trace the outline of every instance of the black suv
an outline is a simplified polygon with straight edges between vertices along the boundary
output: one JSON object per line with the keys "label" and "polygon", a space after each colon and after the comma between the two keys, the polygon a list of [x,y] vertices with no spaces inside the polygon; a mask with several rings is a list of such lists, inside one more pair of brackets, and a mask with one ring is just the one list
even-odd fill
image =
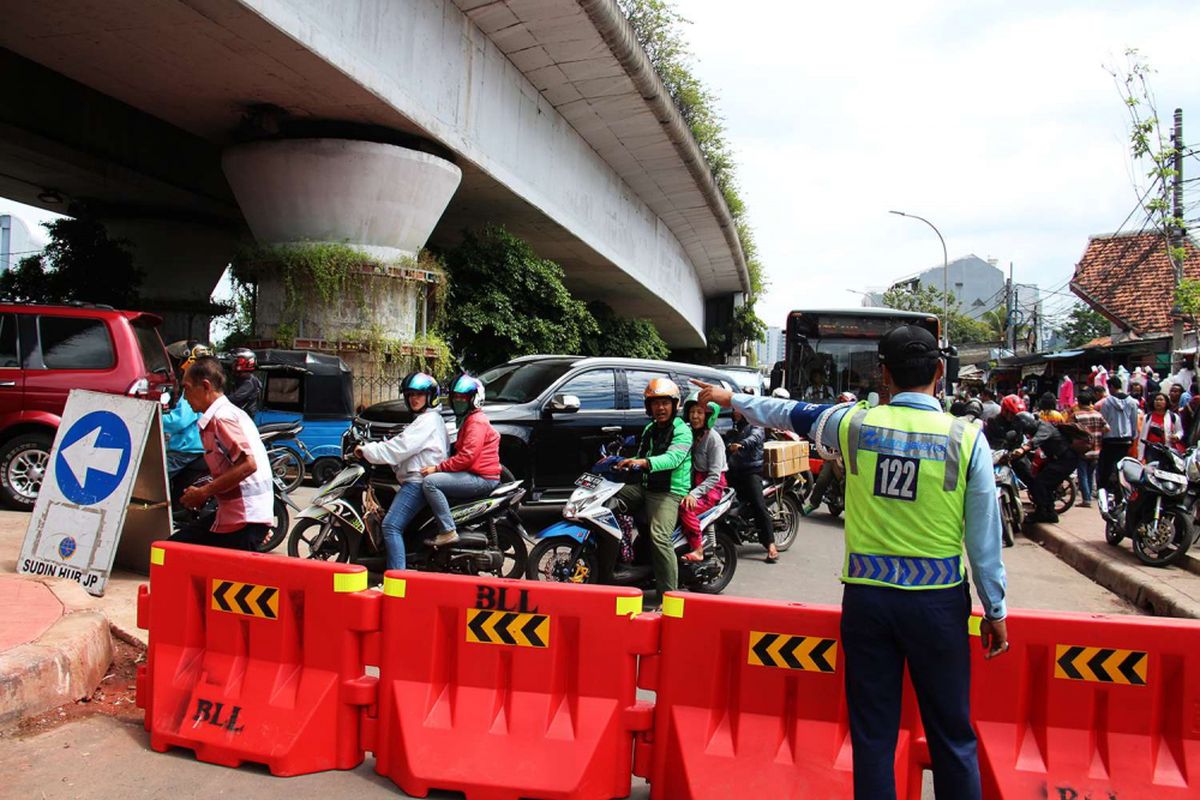
{"label": "black suv", "polygon": [[[611,357],[589,358],[573,356],[524,356],[479,374],[486,390],[485,412],[501,436],[501,461],[516,477],[527,480],[529,492],[526,502],[565,502],[577,478],[597,461],[600,446],[614,437],[640,433],[648,421],[643,404],[643,391],[650,380],[666,376],[679,385],[683,398],[694,388],[687,379],[694,378],[733,389],[728,375],[711,367],[673,362]],[[356,417],[343,440],[343,451],[348,453],[358,442],[379,440],[396,434],[412,419],[402,399],[373,404]],[[719,427],[729,427],[727,416],[719,422]],[[450,415],[447,402],[441,410]]]}

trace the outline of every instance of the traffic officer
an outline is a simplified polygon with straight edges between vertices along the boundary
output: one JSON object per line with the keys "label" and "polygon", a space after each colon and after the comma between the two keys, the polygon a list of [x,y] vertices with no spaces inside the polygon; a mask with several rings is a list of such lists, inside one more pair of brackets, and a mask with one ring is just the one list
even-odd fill
{"label": "traffic officer", "polygon": [[890,404],[871,408],[868,403],[823,405],[738,394],[705,384],[700,397],[740,411],[753,424],[810,434],[820,450],[844,457],[846,476],[844,587],[841,628],[854,769],[855,797],[859,800],[895,798],[894,755],[899,728],[903,671],[907,663],[928,738],[937,798],[977,800],[981,795],[976,739],[969,720],[970,670],[968,623],[970,599],[962,558],[964,546],[985,616],[980,627],[987,659],[1008,650],[1002,544],[990,449],[978,427],[944,413],[933,392],[944,372],[942,353],[933,335],[921,327],[902,325],[889,331],[878,344],[884,380],[891,392]]}

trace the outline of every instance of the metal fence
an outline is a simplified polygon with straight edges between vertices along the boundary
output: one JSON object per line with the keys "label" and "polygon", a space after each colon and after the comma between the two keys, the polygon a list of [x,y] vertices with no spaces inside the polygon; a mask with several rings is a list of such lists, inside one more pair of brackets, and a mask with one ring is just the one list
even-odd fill
{"label": "metal fence", "polygon": [[400,397],[400,376],[360,376],[356,375],[353,380],[354,398],[355,407],[360,409],[375,403]]}

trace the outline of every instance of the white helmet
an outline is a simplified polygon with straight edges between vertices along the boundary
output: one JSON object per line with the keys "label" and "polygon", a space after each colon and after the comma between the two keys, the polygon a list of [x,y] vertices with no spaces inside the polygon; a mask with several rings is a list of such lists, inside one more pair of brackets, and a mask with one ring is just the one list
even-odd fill
{"label": "white helmet", "polygon": [[791,395],[787,389],[783,387],[779,387],[771,391],[771,396],[776,398],[785,399],[791,399]]}

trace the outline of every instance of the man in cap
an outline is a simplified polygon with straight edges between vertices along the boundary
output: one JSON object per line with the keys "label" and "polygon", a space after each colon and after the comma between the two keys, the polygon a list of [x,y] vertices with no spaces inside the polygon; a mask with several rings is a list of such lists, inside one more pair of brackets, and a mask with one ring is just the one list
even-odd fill
{"label": "man in cap", "polygon": [[981,627],[981,641],[989,659],[1008,650],[1001,532],[990,449],[977,426],[944,413],[934,393],[944,371],[944,353],[929,330],[904,324],[891,330],[880,340],[879,355],[891,402],[872,408],[867,403],[819,405],[739,394],[705,384],[700,399],[736,409],[754,424],[807,433],[821,450],[844,457],[846,476],[844,589],[841,630],[853,752],[855,796],[859,800],[895,799],[894,754],[898,733],[904,668],[906,663],[920,703],[931,755],[936,796],[978,800],[981,795],[976,739],[969,720],[970,670],[968,623],[970,599],[962,556],[964,548],[985,614]]}

